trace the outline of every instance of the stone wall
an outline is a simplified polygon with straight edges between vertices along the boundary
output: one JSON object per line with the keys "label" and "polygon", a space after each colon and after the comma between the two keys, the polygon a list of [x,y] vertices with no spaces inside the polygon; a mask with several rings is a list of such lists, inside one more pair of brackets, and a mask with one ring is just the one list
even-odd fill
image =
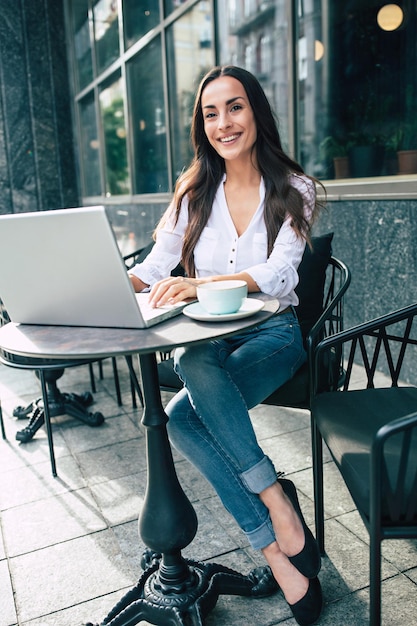
{"label": "stone wall", "polygon": [[[333,254],[348,265],[352,274],[352,281],[345,298],[345,328],[351,327],[362,322],[417,302],[417,200],[345,200],[347,201],[330,202],[318,221],[316,233],[334,232]],[[402,379],[417,384],[417,359],[409,359]]]}
{"label": "stone wall", "polygon": [[42,210],[77,205],[79,201],[77,186],[72,131],[68,69],[66,51],[63,4],[62,0],[1,0],[0,41],[0,214]]}

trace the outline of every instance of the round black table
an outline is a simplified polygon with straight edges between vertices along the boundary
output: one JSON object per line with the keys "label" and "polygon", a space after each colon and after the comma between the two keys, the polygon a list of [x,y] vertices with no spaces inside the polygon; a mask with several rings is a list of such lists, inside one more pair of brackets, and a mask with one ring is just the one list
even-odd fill
{"label": "round black table", "polygon": [[[182,558],[181,551],[192,542],[198,527],[197,517],[177,478],[166,427],[168,418],[162,406],[157,369],[157,353],[170,351],[176,347],[228,336],[261,323],[273,315],[279,307],[278,300],[257,294],[265,303],[263,310],[250,317],[226,322],[198,322],[182,315],[145,330],[128,329],[7,324],[0,329],[0,347],[12,354],[36,358],[79,360],[112,356],[139,354],[145,407],[142,422],[146,430],[147,468],[147,488],[139,522],[139,530],[142,540],[148,548],[143,559],[145,570],[137,583],[105,617],[100,626],[133,626],[144,620],[160,626],[202,626],[204,617],[215,605],[220,594],[264,596],[276,591],[277,586],[268,567],[254,569],[247,576],[218,564],[207,564]],[[139,385],[130,359],[127,360],[133,383]]]}

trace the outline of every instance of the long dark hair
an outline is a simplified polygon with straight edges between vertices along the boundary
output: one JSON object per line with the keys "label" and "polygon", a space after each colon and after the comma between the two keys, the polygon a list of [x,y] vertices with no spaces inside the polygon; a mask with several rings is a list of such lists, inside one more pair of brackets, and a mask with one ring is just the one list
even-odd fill
{"label": "long dark hair", "polygon": [[[177,220],[184,196],[188,196],[188,205],[189,219],[183,242],[182,263],[189,277],[195,275],[193,251],[210,215],[215,195],[225,171],[225,162],[209,143],[205,131],[201,102],[203,91],[209,83],[220,77],[227,76],[237,79],[244,87],[254,116],[257,129],[257,138],[253,148],[256,152],[256,160],[260,173],[264,180],[266,190],[264,216],[267,231],[268,249],[268,257],[271,252],[278,232],[286,216],[291,216],[292,225],[297,234],[309,241],[310,224],[304,217],[302,194],[289,183],[290,173],[305,175],[302,167],[288,156],[283,150],[276,120],[268,100],[258,80],[249,72],[242,68],[228,65],[213,68],[202,80],[197,91],[194,107],[191,134],[194,156],[189,168],[180,176],[175,187],[174,202]],[[166,221],[163,217],[161,224]]]}

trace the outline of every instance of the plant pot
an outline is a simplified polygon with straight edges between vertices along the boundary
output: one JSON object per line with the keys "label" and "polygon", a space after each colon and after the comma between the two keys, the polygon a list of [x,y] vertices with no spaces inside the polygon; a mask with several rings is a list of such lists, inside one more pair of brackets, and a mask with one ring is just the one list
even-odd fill
{"label": "plant pot", "polygon": [[417,173],[417,150],[405,150],[397,152],[398,168],[398,174],[408,174]]}
{"label": "plant pot", "polygon": [[356,146],[351,149],[349,153],[349,157],[350,169],[352,177],[371,177],[380,175],[384,157],[384,147],[376,145]]}
{"label": "plant pot", "polygon": [[349,158],[346,156],[342,157],[336,157],[333,159],[334,167],[334,173],[335,179],[349,178],[350,176]]}

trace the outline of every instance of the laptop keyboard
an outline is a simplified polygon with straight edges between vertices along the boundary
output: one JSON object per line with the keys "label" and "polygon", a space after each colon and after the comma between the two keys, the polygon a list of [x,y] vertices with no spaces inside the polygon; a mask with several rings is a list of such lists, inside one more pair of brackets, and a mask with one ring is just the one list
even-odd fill
{"label": "laptop keyboard", "polygon": [[149,302],[149,293],[136,293],[136,298],[138,302],[142,315],[145,320],[149,320],[159,316],[164,312],[168,312],[177,309],[181,309],[188,303],[181,301],[173,305],[165,305],[161,307],[156,308],[151,306]]}

